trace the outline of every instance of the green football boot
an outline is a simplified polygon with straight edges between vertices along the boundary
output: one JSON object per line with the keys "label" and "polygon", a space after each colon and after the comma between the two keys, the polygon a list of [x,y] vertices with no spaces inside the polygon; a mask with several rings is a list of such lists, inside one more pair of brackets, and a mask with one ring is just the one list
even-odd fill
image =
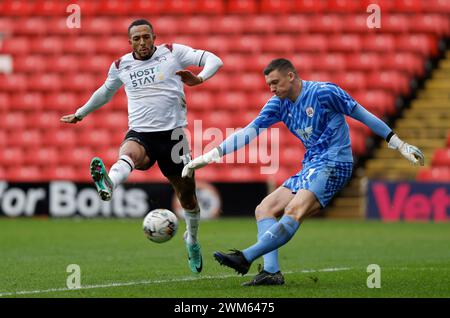
{"label": "green football boot", "polygon": [[201,248],[200,244],[198,242],[192,245],[188,244],[186,239],[187,237],[187,232],[185,232],[184,236],[186,248],[188,253],[188,264],[191,271],[196,274],[200,273],[202,270],[203,265],[202,261]]}
{"label": "green football boot", "polygon": [[109,177],[105,167],[101,159],[95,156],[91,161],[90,166],[90,172],[93,180],[97,189],[99,195],[102,200],[106,201],[110,201],[112,197],[113,187],[113,182]]}

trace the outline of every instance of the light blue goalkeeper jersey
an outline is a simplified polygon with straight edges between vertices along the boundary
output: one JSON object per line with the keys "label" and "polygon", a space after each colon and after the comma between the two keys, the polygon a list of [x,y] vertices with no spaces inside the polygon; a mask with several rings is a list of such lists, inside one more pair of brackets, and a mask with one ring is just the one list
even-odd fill
{"label": "light blue goalkeeper jersey", "polygon": [[[312,160],[326,160],[338,162],[353,162],[349,132],[349,128],[345,120],[346,114],[363,122],[383,138],[391,131],[389,127],[358,104],[350,95],[333,83],[302,80],[302,90],[295,103],[287,98],[283,99],[275,96],[268,101],[259,114],[245,129],[229,137],[219,146],[224,154],[234,151],[245,145],[262,131],[278,122],[282,121],[294,135],[301,140],[307,150],[303,160],[304,164]],[[242,134],[246,134],[246,138],[242,140]],[[257,133],[251,133],[252,128]]]}

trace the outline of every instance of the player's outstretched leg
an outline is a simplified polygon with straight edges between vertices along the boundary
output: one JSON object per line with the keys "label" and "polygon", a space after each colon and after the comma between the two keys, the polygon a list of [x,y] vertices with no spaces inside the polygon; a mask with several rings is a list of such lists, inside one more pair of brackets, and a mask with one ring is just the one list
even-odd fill
{"label": "player's outstretched leg", "polygon": [[216,260],[222,265],[224,265],[233,269],[239,274],[244,275],[249,271],[251,264],[244,256],[242,252],[238,250],[231,250],[231,253],[215,252],[213,255]]}
{"label": "player's outstretched leg", "polygon": [[280,270],[274,273],[271,273],[265,270],[264,270],[261,265],[258,270],[259,272],[251,281],[243,283],[242,286],[248,286],[269,285],[283,285],[284,283],[284,278]]}
{"label": "player's outstretched leg", "polygon": [[90,166],[90,172],[93,180],[97,189],[99,195],[102,200],[106,201],[110,201],[112,197],[113,187],[114,187],[113,183],[109,177],[105,167],[101,159],[95,156],[91,161]]}

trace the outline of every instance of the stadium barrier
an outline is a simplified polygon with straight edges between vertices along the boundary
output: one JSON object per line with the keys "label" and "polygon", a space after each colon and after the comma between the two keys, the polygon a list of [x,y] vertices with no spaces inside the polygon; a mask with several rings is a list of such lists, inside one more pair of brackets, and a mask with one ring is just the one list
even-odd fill
{"label": "stadium barrier", "polygon": [[[115,190],[113,198],[110,202],[101,201],[95,189],[91,183],[78,183],[70,181],[56,181],[45,183],[9,183],[5,181],[0,181],[0,216],[13,217],[31,217],[35,216],[64,217],[84,217],[88,218],[99,217],[134,218],[142,218],[150,211],[157,208],[164,208],[172,210],[181,217],[183,213],[170,185],[166,183],[133,183],[120,186]],[[253,216],[255,207],[267,194],[267,183],[217,183],[211,184],[203,182],[197,182],[197,195],[202,212],[202,218],[209,219],[220,216]]]}
{"label": "stadium barrier", "polygon": [[408,221],[450,221],[450,183],[405,182],[395,182],[377,181],[373,180],[368,183],[366,210],[366,217],[370,219],[380,219],[384,221],[397,221],[401,220]]}

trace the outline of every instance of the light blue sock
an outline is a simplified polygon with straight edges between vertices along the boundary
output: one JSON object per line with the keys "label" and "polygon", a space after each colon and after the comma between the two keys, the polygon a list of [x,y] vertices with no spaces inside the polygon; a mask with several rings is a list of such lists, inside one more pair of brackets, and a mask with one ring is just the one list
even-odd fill
{"label": "light blue sock", "polygon": [[287,243],[293,236],[299,228],[299,224],[296,220],[289,216],[285,215],[278,222],[274,224],[263,234],[261,238],[257,243],[246,249],[242,251],[245,257],[249,262],[253,262],[257,258],[265,254],[274,250]]}
{"label": "light blue sock", "polygon": [[[279,271],[278,256],[278,251],[277,249],[263,255],[264,263],[264,270],[270,273],[275,273]],[[260,220],[257,222],[258,232],[258,241],[260,240],[263,235],[273,224],[277,223],[277,220],[272,217],[268,217],[270,218],[265,218]]]}

